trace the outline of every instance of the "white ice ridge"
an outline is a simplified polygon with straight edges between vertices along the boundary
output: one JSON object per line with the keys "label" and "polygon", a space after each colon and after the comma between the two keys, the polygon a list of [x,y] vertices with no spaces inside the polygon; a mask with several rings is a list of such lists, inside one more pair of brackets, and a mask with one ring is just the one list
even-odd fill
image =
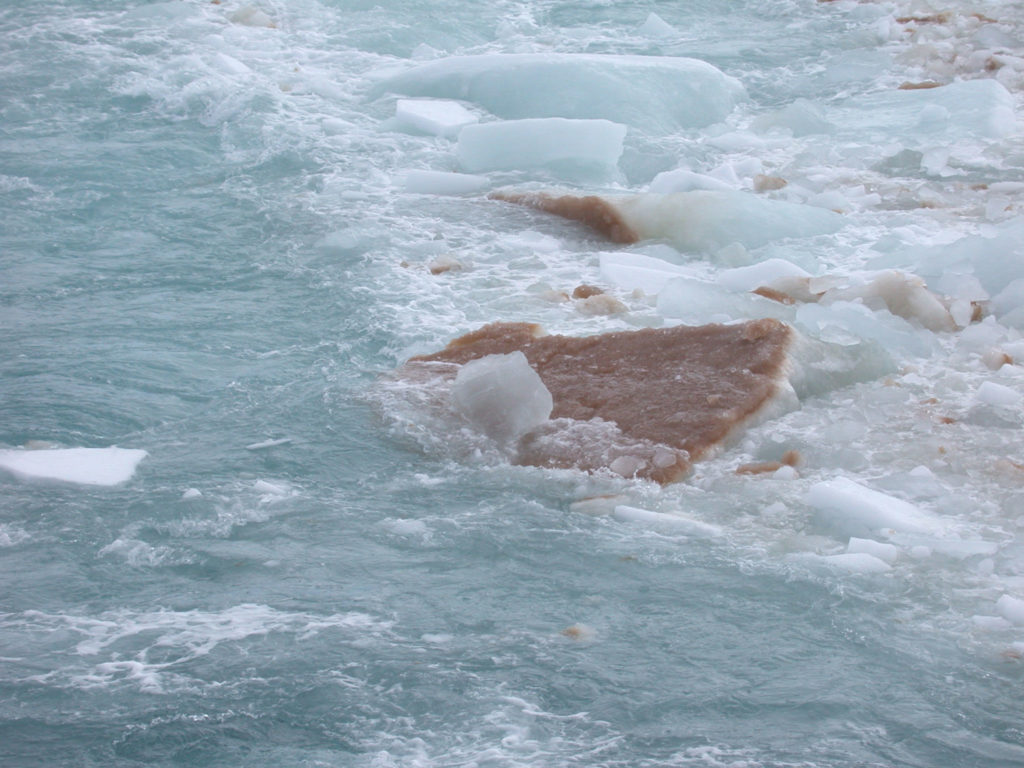
{"label": "white ice ridge", "polygon": [[536,118],[485,123],[465,126],[458,135],[457,156],[461,167],[468,172],[527,169],[542,167],[608,173],[614,170],[623,151],[623,142],[627,131],[626,126],[600,119],[586,120],[555,118]]}
{"label": "white ice ridge", "polygon": [[126,482],[132,477],[138,464],[148,455],[144,449],[98,448],[43,449],[37,450],[14,449],[0,450],[0,469],[19,479],[28,480],[47,480],[86,485],[111,486]]}
{"label": "white ice ridge", "polygon": [[382,81],[376,95],[388,92],[412,96],[469,100],[506,120],[538,117],[601,118],[665,132],[686,128],[703,127],[723,120],[746,93],[740,83],[704,61],[679,57],[596,54],[532,53],[524,54],[491,54],[449,57],[425,63]]}
{"label": "white ice ridge", "polygon": [[553,409],[553,398],[537,372],[532,368],[522,352],[516,351],[509,354],[488,355],[466,363],[458,371],[451,394],[453,406],[478,429],[493,439],[504,443],[515,439],[547,421]]}

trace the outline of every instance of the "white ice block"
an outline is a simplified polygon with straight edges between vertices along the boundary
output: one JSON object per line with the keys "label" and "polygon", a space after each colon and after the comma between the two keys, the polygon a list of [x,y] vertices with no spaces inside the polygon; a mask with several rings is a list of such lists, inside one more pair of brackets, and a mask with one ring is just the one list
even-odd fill
{"label": "white ice block", "polygon": [[83,485],[112,486],[126,482],[132,477],[138,464],[148,455],[145,450],[110,447],[106,448],[85,448],[22,450],[0,450],[0,469],[20,479],[57,481]]}
{"label": "white ice block", "polygon": [[509,354],[485,356],[464,364],[458,372],[451,395],[454,408],[472,423],[474,427],[499,442],[507,442],[515,439],[548,420],[553,408],[552,396],[537,373],[531,366],[522,352],[517,351]]}

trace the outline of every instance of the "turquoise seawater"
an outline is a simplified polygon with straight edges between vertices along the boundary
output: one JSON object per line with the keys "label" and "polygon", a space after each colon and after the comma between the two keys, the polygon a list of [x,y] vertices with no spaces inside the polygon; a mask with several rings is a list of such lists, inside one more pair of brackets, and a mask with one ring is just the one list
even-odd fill
{"label": "turquoise seawater", "polygon": [[[657,174],[683,166],[741,187],[755,174],[788,176],[791,201],[843,208],[849,224],[840,233],[724,253],[679,255],[662,242],[629,251],[686,263],[702,276],[774,256],[823,275],[926,264],[921,254],[965,236],[1017,238],[1024,165],[1017,52],[1024,52],[1021,12],[1011,3],[946,7],[804,0],[656,2],[267,0],[257,3],[57,0],[0,7],[0,447],[142,448],[148,454],[126,484],[97,486],[0,476],[0,764],[7,766],[664,766],[1024,766],[1024,614],[1024,525],[1020,406],[977,406],[978,383],[997,375],[979,362],[984,351],[1021,342],[1013,317],[954,334],[885,325],[875,340],[896,350],[888,375],[837,387],[735,442],[678,487],[511,466],[381,390],[379,381],[407,359],[493,320],[530,320],[567,335],[671,323],[642,294],[620,290],[627,314],[587,316],[549,294],[601,279],[599,254],[614,247],[575,225],[471,195],[409,194],[403,184],[409,170],[459,171],[455,140],[395,125],[394,74],[451,55],[549,52],[697,58],[739,80],[747,93],[724,122],[671,130],[656,106],[632,123],[614,174],[597,179],[541,168],[486,173],[487,184],[569,185],[583,192],[642,192]],[[892,538],[900,554],[887,572],[832,567],[826,557],[846,551],[850,534],[820,521],[806,490],[842,474],[920,506],[948,523],[945,539]],[[998,80],[1012,115],[995,129],[959,127],[955,104],[925,111],[918,131],[949,121],[931,145],[908,136],[888,99],[902,80]],[[574,504],[599,495],[717,525],[712,538],[637,526]],[[807,455],[799,477],[737,476],[733,470],[786,444]],[[429,263],[453,257],[463,269],[432,275]],[[757,118],[774,115],[782,131],[755,131]],[[999,386],[1023,389],[1010,364]],[[497,119],[465,98],[485,123]]]}

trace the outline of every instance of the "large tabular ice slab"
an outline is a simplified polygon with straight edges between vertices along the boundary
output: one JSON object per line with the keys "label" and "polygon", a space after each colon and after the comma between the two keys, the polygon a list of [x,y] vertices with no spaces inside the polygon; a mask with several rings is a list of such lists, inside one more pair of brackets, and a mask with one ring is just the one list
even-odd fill
{"label": "large tabular ice slab", "polygon": [[137,466],[148,454],[143,449],[103,448],[81,448],[26,450],[0,450],[0,469],[20,479],[57,481],[85,485],[112,486],[127,482],[132,476]]}
{"label": "large tabular ice slab", "polygon": [[784,238],[816,236],[836,232],[843,224],[842,216],[830,210],[763,198],[744,192],[696,190],[665,194],[652,193],[628,196],[584,196],[535,192],[495,191],[490,198],[524,205],[584,223],[617,243],[628,244],[647,239],[664,239],[681,251],[714,252],[735,242],[751,249]]}
{"label": "large tabular ice slab", "polygon": [[[691,464],[720,446],[737,428],[766,413],[784,391],[792,332],[788,326],[772,319],[732,325],[683,326],[608,333],[589,337],[541,336],[538,326],[524,323],[495,323],[453,341],[443,351],[411,359],[403,373],[416,379],[416,366],[440,363],[467,367],[473,361],[520,351],[553,398],[551,418],[525,434],[513,448],[515,463],[545,467],[574,467],[590,471],[603,470],[670,483],[687,474]],[[515,386],[531,399],[536,391],[534,385]],[[501,396],[492,400],[493,407],[508,409],[509,404]]]}
{"label": "large tabular ice slab", "polygon": [[706,62],[678,57],[583,54],[540,53],[536,54],[491,54],[449,57],[423,64],[382,82],[377,93],[391,92],[405,95],[473,101],[500,118],[515,119],[540,117],[603,118],[641,128],[669,132],[683,128],[703,127],[723,120],[745,94],[741,84]]}
{"label": "large tabular ice slab", "polygon": [[457,146],[457,157],[462,169],[471,172],[526,169],[544,167],[553,169],[607,174],[613,171],[622,153],[627,127],[605,120],[573,120],[561,118],[539,118],[486,123],[467,126],[460,131]]}

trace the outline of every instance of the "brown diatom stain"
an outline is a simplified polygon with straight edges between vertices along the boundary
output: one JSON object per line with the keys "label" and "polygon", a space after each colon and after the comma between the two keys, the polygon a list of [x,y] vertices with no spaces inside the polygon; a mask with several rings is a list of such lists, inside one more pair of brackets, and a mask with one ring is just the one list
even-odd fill
{"label": "brown diatom stain", "polygon": [[742,465],[736,469],[736,474],[760,474],[773,473],[786,466],[795,468],[802,462],[802,458],[799,452],[795,450],[789,450],[783,455],[779,461],[760,462]]}
{"label": "brown diatom stain", "polygon": [[679,480],[689,472],[691,463],[708,454],[773,399],[785,374],[792,331],[787,325],[771,318],[732,325],[683,326],[607,333],[589,337],[541,336],[538,325],[523,323],[494,323],[455,340],[440,352],[413,358],[409,364],[440,362],[462,364],[485,356],[521,351],[552,395],[553,406],[550,421],[521,438],[514,462],[532,466],[605,470],[666,483]]}
{"label": "brown diatom stain", "polygon": [[605,292],[599,287],[587,284],[581,284],[574,289],[572,293],[572,298],[577,299],[585,299],[596,295],[600,295]]}
{"label": "brown diatom stain", "polygon": [[898,86],[898,90],[923,90],[941,87],[940,83],[933,81],[927,81],[917,82],[905,81]]}
{"label": "brown diatom stain", "polygon": [[522,205],[580,222],[602,234],[613,242],[621,244],[633,244],[641,239],[639,235],[625,220],[617,209],[604,198],[592,195],[584,196],[567,195],[555,196],[543,193],[521,193],[496,191],[487,196],[491,199]]}

